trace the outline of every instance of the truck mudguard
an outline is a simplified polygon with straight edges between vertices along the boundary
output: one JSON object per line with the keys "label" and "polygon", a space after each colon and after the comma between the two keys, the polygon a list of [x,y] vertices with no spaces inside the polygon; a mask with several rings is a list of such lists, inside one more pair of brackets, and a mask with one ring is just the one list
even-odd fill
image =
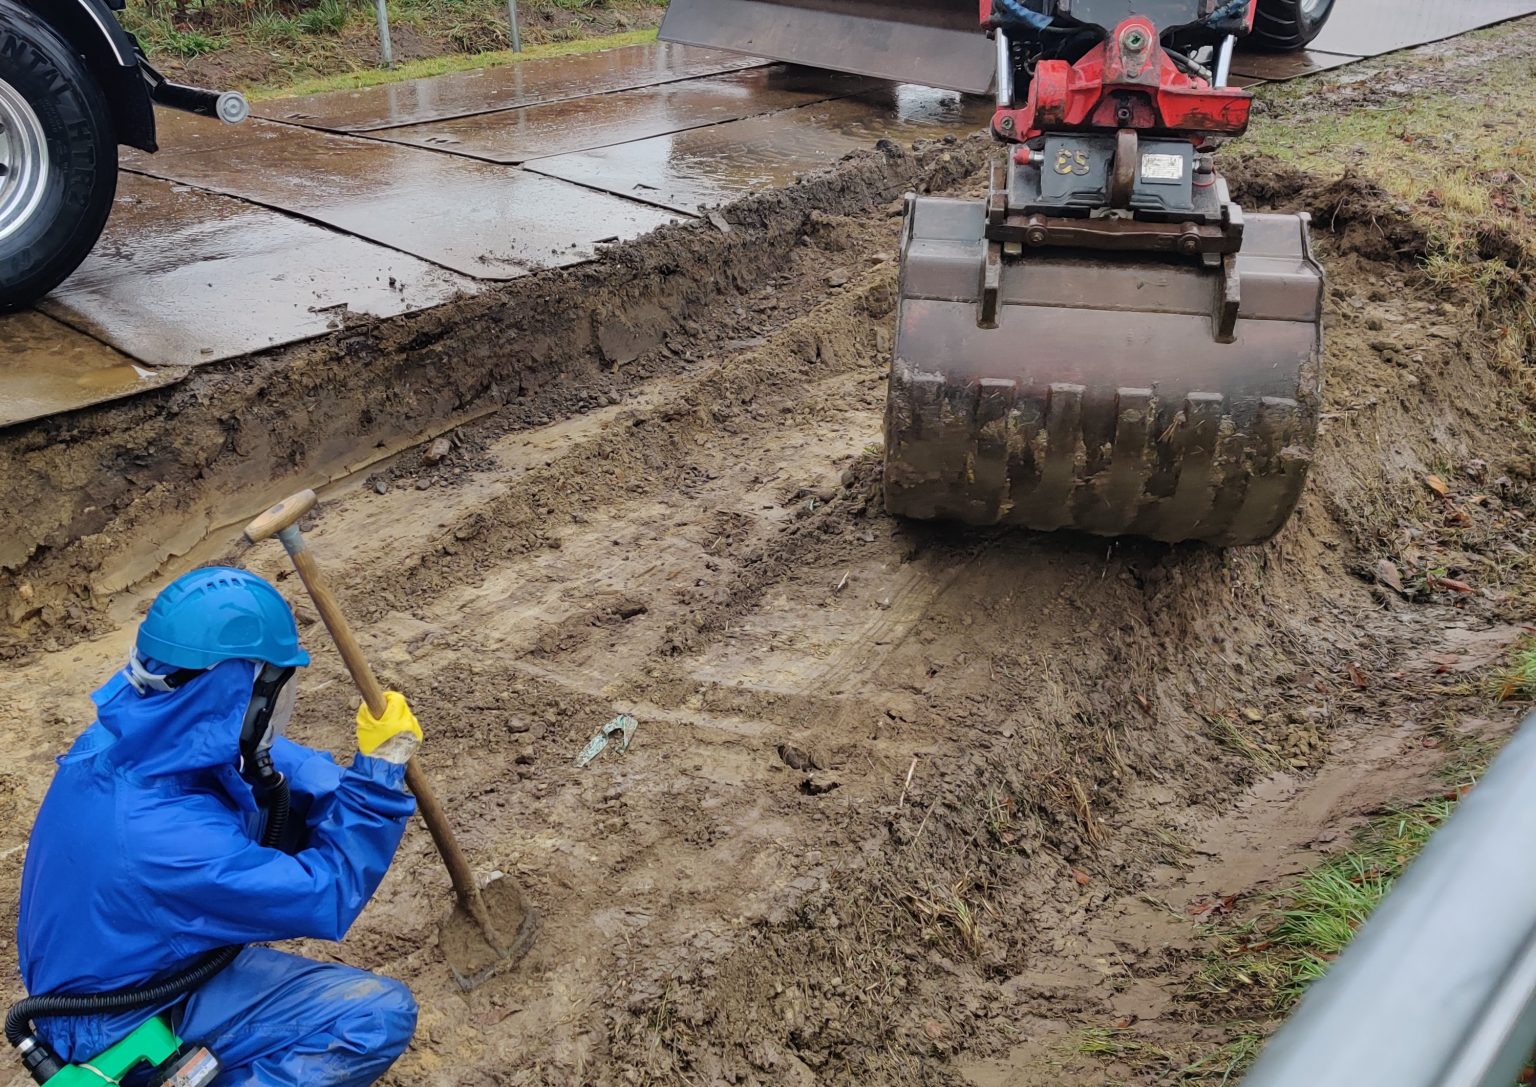
{"label": "truck mudguard", "polygon": [[56,29],[84,56],[99,81],[113,114],[118,142],[150,152],[156,151],[155,120],[148,88],[139,70],[140,51],[134,37],[121,26],[114,12],[123,8],[126,0],[18,0]]}

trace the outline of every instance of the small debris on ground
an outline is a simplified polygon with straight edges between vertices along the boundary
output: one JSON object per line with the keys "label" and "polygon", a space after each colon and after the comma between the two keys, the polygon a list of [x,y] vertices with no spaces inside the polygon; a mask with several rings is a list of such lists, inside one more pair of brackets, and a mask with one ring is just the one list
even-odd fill
{"label": "small debris on ground", "polygon": [[627,751],[638,723],[634,717],[627,714],[620,714],[609,721],[591,738],[576,758],[575,764],[578,768],[586,766],[607,748],[612,737],[617,735],[622,737],[616,753],[622,755]]}
{"label": "small debris on ground", "polygon": [[1236,893],[1194,902],[1186,911],[1191,918],[1198,922],[1204,922],[1214,917],[1228,914],[1232,912],[1239,897]]}
{"label": "small debris on ground", "polygon": [[794,769],[812,771],[826,769],[825,765],[818,758],[815,754],[790,744],[780,744],[777,748],[777,752],[781,760],[787,765]]}
{"label": "small debris on ground", "polygon": [[806,776],[799,786],[799,791],[804,794],[812,796],[817,796],[829,793],[841,787],[842,782],[835,776],[824,773],[815,773]]}
{"label": "small debris on ground", "polygon": [[1378,581],[1402,595],[1407,595],[1398,567],[1388,559],[1383,559],[1378,562],[1376,569],[1376,576]]}

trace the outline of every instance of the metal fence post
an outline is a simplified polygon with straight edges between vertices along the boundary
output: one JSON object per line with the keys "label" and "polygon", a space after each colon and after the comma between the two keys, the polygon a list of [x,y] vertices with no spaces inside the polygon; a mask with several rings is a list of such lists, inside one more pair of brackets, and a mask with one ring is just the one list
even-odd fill
{"label": "metal fence post", "polygon": [[394,63],[387,5],[387,0],[375,0],[382,65],[386,68],[393,69]]}
{"label": "metal fence post", "polygon": [[522,47],[517,6],[517,0],[507,0],[511,43],[513,52],[522,52]]}

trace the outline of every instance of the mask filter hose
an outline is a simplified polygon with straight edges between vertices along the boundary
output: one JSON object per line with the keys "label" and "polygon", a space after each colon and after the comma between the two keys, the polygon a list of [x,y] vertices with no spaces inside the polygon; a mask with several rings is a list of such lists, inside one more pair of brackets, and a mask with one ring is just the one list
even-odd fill
{"label": "mask filter hose", "polygon": [[[28,1068],[39,1084],[58,1070],[58,1061],[32,1033],[32,1021],[37,1018],[119,1012],[165,1003],[205,983],[232,963],[244,948],[233,946],[212,951],[181,971],[157,983],[96,994],[45,994],[26,998],[10,1008],[5,1020],[5,1037],[11,1046],[25,1049],[24,1057]],[[267,806],[267,819],[261,840],[263,847],[274,848],[281,842],[289,821],[290,791],[287,782],[279,777],[270,790]]]}

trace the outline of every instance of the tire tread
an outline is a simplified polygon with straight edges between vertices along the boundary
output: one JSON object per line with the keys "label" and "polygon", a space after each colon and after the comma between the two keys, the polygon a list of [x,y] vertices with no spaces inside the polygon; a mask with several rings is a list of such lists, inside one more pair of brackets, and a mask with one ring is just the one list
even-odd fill
{"label": "tire tread", "polygon": [[19,255],[0,254],[0,314],[22,308],[44,296],[76,269],[94,247],[109,216],[117,188],[116,141],[111,111],[103,92],[84,60],[75,52],[65,39],[34,11],[15,0],[0,0],[0,34],[22,38],[51,66],[63,76],[67,88],[59,93],[76,99],[68,104],[68,112],[90,124],[94,163],[111,163],[111,169],[97,168],[90,181],[83,208],[77,214],[61,206],[34,246],[43,249],[41,257],[22,264]]}
{"label": "tire tread", "polygon": [[1260,0],[1253,31],[1245,43],[1250,48],[1265,52],[1288,53],[1305,49],[1320,33],[1332,11],[1332,3],[1324,7],[1320,15],[1309,19],[1301,13],[1299,0]]}

